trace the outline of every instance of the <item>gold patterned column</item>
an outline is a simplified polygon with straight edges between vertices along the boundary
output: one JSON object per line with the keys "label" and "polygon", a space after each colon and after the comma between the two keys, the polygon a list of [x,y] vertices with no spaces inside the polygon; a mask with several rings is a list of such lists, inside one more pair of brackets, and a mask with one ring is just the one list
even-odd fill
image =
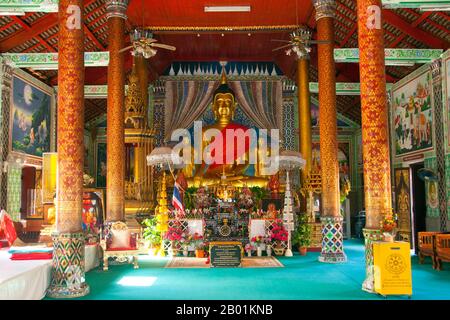
{"label": "gold patterned column", "polygon": [[334,19],[336,8],[335,0],[313,0],[316,12],[318,40],[329,41],[327,44],[318,44],[319,106],[320,153],[322,183],[322,250],[318,261],[334,263],[347,261],[343,248],[342,217],[340,213],[339,190],[339,175],[337,135],[336,87],[334,54]]}
{"label": "gold patterned column", "polygon": [[124,113],[125,81],[124,58],[124,53],[118,51],[125,47],[125,28],[126,12],[128,4],[128,0],[107,0],[106,5],[109,35],[108,41],[109,45],[109,56],[108,75],[107,79],[108,85],[107,112],[107,190],[106,188],[107,200],[106,216],[108,222],[124,220],[124,214],[125,198],[124,194],[125,172],[125,151],[124,128]]}
{"label": "gold patterned column", "polygon": [[59,52],[58,75],[57,135],[58,155],[56,232],[52,235],[54,251],[53,255],[51,284],[47,292],[48,296],[58,298],[80,297],[89,293],[89,286],[85,283],[84,256],[84,247],[85,241],[82,229],[82,208],[84,152],[84,46],[83,15],[84,8],[82,0],[59,0],[59,38],[58,42]]}
{"label": "gold patterned column", "polygon": [[366,240],[366,279],[363,284],[363,289],[373,293],[373,266],[372,241],[380,239],[380,222],[384,215],[392,213],[391,190],[389,139],[385,68],[384,38],[381,19],[382,5],[381,0],[357,0],[358,20],[358,38],[360,57],[361,101],[362,123],[362,140],[365,200],[366,224],[364,233]]}
{"label": "gold patterned column", "polygon": [[[311,114],[309,84],[309,61],[310,57],[306,49],[300,51],[300,55],[298,56],[297,69],[298,101],[299,129],[299,150],[306,162],[305,166],[301,171],[301,177],[302,185],[306,183],[309,172],[310,173],[312,161]],[[313,195],[311,193],[307,194],[305,190],[305,196],[301,204],[301,212],[306,212],[309,207],[310,211],[312,208],[306,204],[309,198]],[[299,30],[299,35],[303,40],[307,41],[311,39],[311,32],[306,29]],[[311,215],[309,211],[307,215]]]}

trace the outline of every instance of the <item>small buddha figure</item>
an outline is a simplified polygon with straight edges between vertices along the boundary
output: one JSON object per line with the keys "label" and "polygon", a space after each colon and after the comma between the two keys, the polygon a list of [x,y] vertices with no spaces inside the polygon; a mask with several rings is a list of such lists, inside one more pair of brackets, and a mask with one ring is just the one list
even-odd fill
{"label": "small buddha figure", "polygon": [[276,219],[278,211],[277,211],[275,203],[269,203],[267,209],[267,217],[271,219]]}
{"label": "small buddha figure", "polygon": [[[223,139],[223,148],[213,148],[210,155],[214,159],[223,159],[220,161],[214,161],[208,165],[203,159],[202,164],[198,164],[188,170],[185,171],[189,185],[193,185],[197,187],[202,186],[226,184],[236,187],[242,187],[246,184],[252,186],[266,187],[268,179],[258,175],[258,169],[254,170],[255,174],[246,175],[246,172],[250,165],[249,160],[250,151],[257,155],[257,150],[251,148],[258,148],[250,145],[250,137],[244,133],[250,128],[243,125],[233,122],[236,106],[235,95],[227,83],[226,77],[224,72],[222,72],[221,83],[214,93],[212,108],[216,121],[214,124],[202,127],[202,133],[209,129],[215,129],[221,132]],[[214,138],[207,140],[203,137],[202,148],[203,153],[205,148],[212,143]],[[227,141],[227,130],[233,130],[235,134],[234,141]],[[245,146],[242,151],[236,146],[243,141]],[[226,163],[231,154],[234,163]],[[244,160],[240,164],[238,159]],[[193,154],[192,159],[195,159]]]}
{"label": "small buddha figure", "polygon": [[272,175],[270,178],[268,185],[269,188],[271,193],[271,198],[275,199],[279,199],[279,192],[280,184],[278,174],[276,175]]}

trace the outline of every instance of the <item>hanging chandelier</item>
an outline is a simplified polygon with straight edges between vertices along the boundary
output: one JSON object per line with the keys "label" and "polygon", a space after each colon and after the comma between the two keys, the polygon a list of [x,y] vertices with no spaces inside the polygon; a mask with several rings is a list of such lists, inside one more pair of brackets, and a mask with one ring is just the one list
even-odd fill
{"label": "hanging chandelier", "polygon": [[149,30],[144,29],[140,28],[134,28],[130,35],[131,45],[120,50],[119,52],[123,52],[131,48],[131,54],[134,56],[142,56],[147,59],[155,56],[157,52],[157,48],[167,49],[168,50],[174,51],[177,49],[173,46],[159,43],[157,43],[158,40],[153,38],[153,33]]}
{"label": "hanging chandelier", "polygon": [[131,34],[131,41],[133,45],[133,48],[131,52],[132,56],[138,56],[140,55],[147,59],[152,57],[156,55],[157,51],[149,45],[154,41],[152,32],[149,30],[139,29],[135,28]]}

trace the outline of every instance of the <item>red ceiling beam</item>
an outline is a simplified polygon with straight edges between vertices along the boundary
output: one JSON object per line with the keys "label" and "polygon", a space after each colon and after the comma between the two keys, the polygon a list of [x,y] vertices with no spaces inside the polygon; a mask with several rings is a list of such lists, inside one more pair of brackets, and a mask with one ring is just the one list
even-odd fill
{"label": "red ceiling beam", "polygon": [[357,23],[355,23],[353,27],[348,33],[346,37],[340,42],[339,47],[341,47],[345,46],[350,39],[357,30]]}
{"label": "red ceiling beam", "polygon": [[89,29],[86,25],[84,25],[84,29],[85,33],[87,36],[97,47],[99,49],[102,51],[106,50],[105,49],[105,48],[94,35]]}
{"label": "red ceiling beam", "polygon": [[9,28],[13,25],[16,24],[16,21],[13,20],[11,21],[5,25],[0,28],[0,32],[1,32]]}
{"label": "red ceiling beam", "polygon": [[386,22],[394,26],[410,36],[423,43],[431,48],[438,49],[446,49],[449,47],[449,43],[430,34],[417,28],[412,26],[398,15],[390,10],[383,9],[383,17]]}
{"label": "red ceiling beam", "polygon": [[[425,22],[440,30],[445,32],[448,33],[448,29],[441,25],[430,19],[429,19]],[[450,17],[440,12],[433,11],[435,12],[431,12],[431,14],[439,15],[449,21],[450,21]],[[418,17],[421,15],[411,9],[407,8],[404,9],[409,13]]]}
{"label": "red ceiling beam", "polygon": [[87,22],[86,23],[90,26],[94,26],[94,24],[98,22],[100,20],[106,16],[106,12],[105,12],[101,14],[96,18],[90,22],[85,21]]}
{"label": "red ceiling beam", "polygon": [[[18,33],[14,33],[9,37],[0,43],[0,52],[7,52],[33,38],[39,36],[43,32],[51,28],[56,25],[58,21],[57,17],[57,13],[51,13],[43,18],[39,19],[39,21],[31,25],[28,29],[24,26],[24,30]],[[12,16],[14,18],[18,17]],[[49,45],[47,43],[46,47]]]}
{"label": "red ceiling beam", "polygon": [[[25,31],[29,32],[33,29],[27,23],[18,17],[16,16],[12,16],[12,19],[22,26]],[[56,52],[56,50],[44,40],[41,36],[37,35],[35,36],[38,41],[49,50],[52,52]]]}
{"label": "red ceiling beam", "polygon": [[42,45],[40,42],[24,50],[23,52],[26,53],[30,52],[35,49]]}
{"label": "red ceiling beam", "polygon": [[[101,5],[87,13],[87,15],[86,13],[84,19],[86,22],[88,18],[93,15],[100,10],[104,8],[104,4],[101,4]],[[85,9],[87,6],[89,5],[85,5]]]}
{"label": "red ceiling beam", "polygon": [[[432,13],[433,12],[429,11],[422,14],[422,15],[411,24],[411,26],[415,28],[416,27],[423,21],[429,17]],[[387,47],[390,48],[395,48],[407,35],[406,33],[402,33],[397,39],[390,43]]]}

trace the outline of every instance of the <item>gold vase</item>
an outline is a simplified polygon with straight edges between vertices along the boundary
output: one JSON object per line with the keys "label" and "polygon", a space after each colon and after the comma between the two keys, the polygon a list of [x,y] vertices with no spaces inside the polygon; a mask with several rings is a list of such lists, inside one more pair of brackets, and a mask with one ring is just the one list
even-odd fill
{"label": "gold vase", "polygon": [[285,249],[282,247],[281,242],[280,240],[277,240],[276,245],[273,249],[274,249],[274,251],[275,255],[280,256],[282,256],[284,253]]}

